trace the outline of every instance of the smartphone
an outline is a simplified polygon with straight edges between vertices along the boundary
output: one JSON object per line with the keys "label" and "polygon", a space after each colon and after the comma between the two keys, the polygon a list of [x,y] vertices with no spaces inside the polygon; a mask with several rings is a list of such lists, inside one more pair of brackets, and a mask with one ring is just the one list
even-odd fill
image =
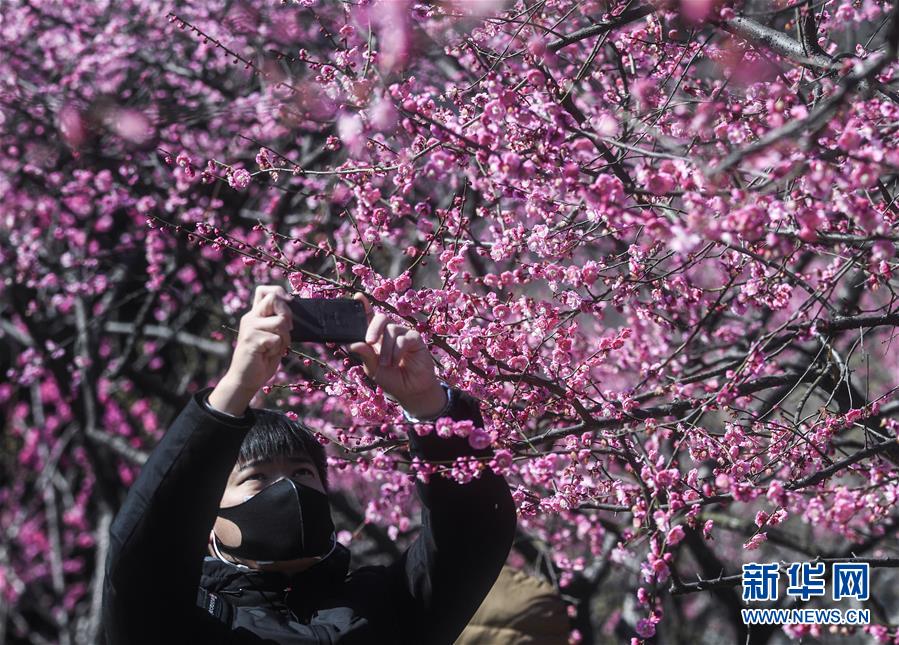
{"label": "smartphone", "polygon": [[293,327],[291,337],[291,342],[314,342],[323,343],[327,342],[346,343],[365,340],[368,324],[363,303],[357,300],[345,298],[328,299],[324,298],[295,298],[289,301],[293,319]]}

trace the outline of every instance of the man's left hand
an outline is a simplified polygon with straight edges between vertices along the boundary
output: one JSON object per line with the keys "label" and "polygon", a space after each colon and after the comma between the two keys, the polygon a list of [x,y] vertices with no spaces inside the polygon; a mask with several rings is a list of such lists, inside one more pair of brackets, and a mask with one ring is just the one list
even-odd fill
{"label": "man's left hand", "polygon": [[437,377],[434,362],[429,349],[417,331],[407,326],[388,322],[387,315],[380,313],[374,314],[371,304],[365,295],[357,292],[352,298],[362,301],[368,321],[368,325],[365,342],[354,342],[349,345],[348,350],[358,355],[363,360],[365,373],[371,378],[388,394],[395,398],[410,415],[417,418],[431,417],[442,409],[446,401],[446,394]]}

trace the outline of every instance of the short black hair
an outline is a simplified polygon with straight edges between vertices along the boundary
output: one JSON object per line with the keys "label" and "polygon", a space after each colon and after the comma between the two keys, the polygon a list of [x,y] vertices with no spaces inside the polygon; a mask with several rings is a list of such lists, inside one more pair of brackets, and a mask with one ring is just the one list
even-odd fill
{"label": "short black hair", "polygon": [[237,463],[242,466],[251,461],[272,459],[281,456],[285,457],[304,452],[310,457],[317,470],[324,487],[328,489],[326,456],[324,447],[315,437],[313,431],[298,421],[294,421],[278,410],[253,408],[255,422],[246,436],[241,446]]}

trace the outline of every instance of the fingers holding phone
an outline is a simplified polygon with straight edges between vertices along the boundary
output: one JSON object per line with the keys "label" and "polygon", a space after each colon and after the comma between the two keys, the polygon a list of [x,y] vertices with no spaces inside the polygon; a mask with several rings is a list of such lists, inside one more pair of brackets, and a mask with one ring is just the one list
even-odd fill
{"label": "fingers holding phone", "polygon": [[365,315],[368,323],[370,324],[372,320],[374,315],[373,308],[370,302],[365,294],[361,292],[357,292],[352,295],[353,300],[356,300],[362,302]]}
{"label": "fingers holding phone", "polygon": [[[255,310],[266,316],[279,312],[285,314],[289,314],[289,308],[285,302],[290,300],[288,295],[284,288],[278,285],[260,285],[255,288],[253,303],[251,310]],[[263,309],[257,309],[261,301],[273,294],[279,299],[280,305],[276,300],[272,306],[267,303]]]}
{"label": "fingers holding phone", "polygon": [[374,314],[372,305],[366,296],[360,292],[353,293],[353,299],[362,302],[367,324],[364,341],[353,342],[346,347],[348,351],[357,355],[363,362],[368,376],[372,378],[377,369],[378,357],[377,350],[380,346],[379,340],[381,329],[387,322],[387,318],[382,314]]}
{"label": "fingers holding phone", "polygon": [[404,324],[392,323],[384,313],[374,313],[370,303],[364,294],[356,293],[353,298],[362,301],[369,322],[364,342],[358,341],[349,345],[348,350],[358,355],[364,363],[366,374],[382,387],[384,391],[403,403],[413,401],[423,393],[431,393],[440,389],[431,353],[419,332]]}
{"label": "fingers holding phone", "polygon": [[386,314],[374,311],[371,303],[363,293],[357,293],[351,298],[289,298],[281,287],[266,285],[257,288],[253,308],[242,321],[234,363],[236,373],[258,388],[265,384],[276,371],[281,357],[293,342],[341,343],[363,361],[366,374],[407,409],[421,402],[445,396],[437,378],[433,357],[419,332],[405,324],[392,322]]}
{"label": "fingers holding phone", "polygon": [[252,308],[242,316],[236,345],[226,377],[232,380],[243,389],[257,391],[277,372],[281,359],[289,351],[292,323],[287,294],[281,286],[264,285],[257,287]]}
{"label": "fingers holding phone", "polygon": [[275,285],[261,285],[255,290],[252,307],[240,318],[237,340],[227,372],[209,395],[209,402],[214,408],[239,416],[243,414],[261,387],[267,383],[277,370],[283,355],[289,347],[291,319],[285,312],[290,312],[285,302],[287,295],[283,288]]}
{"label": "fingers holding phone", "polygon": [[[368,324],[365,334],[364,341],[355,342],[349,346],[349,351],[359,354],[367,364],[374,361],[379,365],[386,365],[391,355],[394,340],[397,335],[397,329],[402,326],[391,323],[388,317],[383,313],[374,313],[371,303],[364,294],[358,292],[353,295],[353,299],[362,302]],[[385,351],[385,342],[389,343],[388,351]]]}

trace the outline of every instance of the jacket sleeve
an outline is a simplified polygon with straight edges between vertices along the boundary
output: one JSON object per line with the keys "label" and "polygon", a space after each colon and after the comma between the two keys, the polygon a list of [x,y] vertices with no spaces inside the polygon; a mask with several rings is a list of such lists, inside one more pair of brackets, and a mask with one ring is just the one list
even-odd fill
{"label": "jacket sleeve", "polygon": [[[477,479],[461,484],[443,476],[432,476],[426,484],[419,482],[417,486],[422,503],[422,525],[419,535],[396,565],[407,599],[408,614],[399,618],[399,624],[407,626],[406,641],[417,643],[453,643],[476,611],[496,580],[511,548],[516,525],[515,507],[506,481],[486,466]],[[434,432],[422,437],[410,430],[409,435],[411,453],[429,462],[450,462],[459,456],[490,457],[492,449],[474,450],[464,437],[439,438]],[[472,420],[477,427],[484,427],[478,400],[459,390],[454,390],[455,401],[446,415],[455,420]]]}
{"label": "jacket sleeve", "polygon": [[208,539],[229,474],[237,459],[242,441],[254,422],[254,414],[251,408],[239,419],[206,408],[201,401],[213,389],[209,387],[194,394],[148,458],[111,526],[105,576],[102,612],[107,645],[126,645],[149,642],[178,642],[187,634],[219,629],[196,605],[197,590]]}

